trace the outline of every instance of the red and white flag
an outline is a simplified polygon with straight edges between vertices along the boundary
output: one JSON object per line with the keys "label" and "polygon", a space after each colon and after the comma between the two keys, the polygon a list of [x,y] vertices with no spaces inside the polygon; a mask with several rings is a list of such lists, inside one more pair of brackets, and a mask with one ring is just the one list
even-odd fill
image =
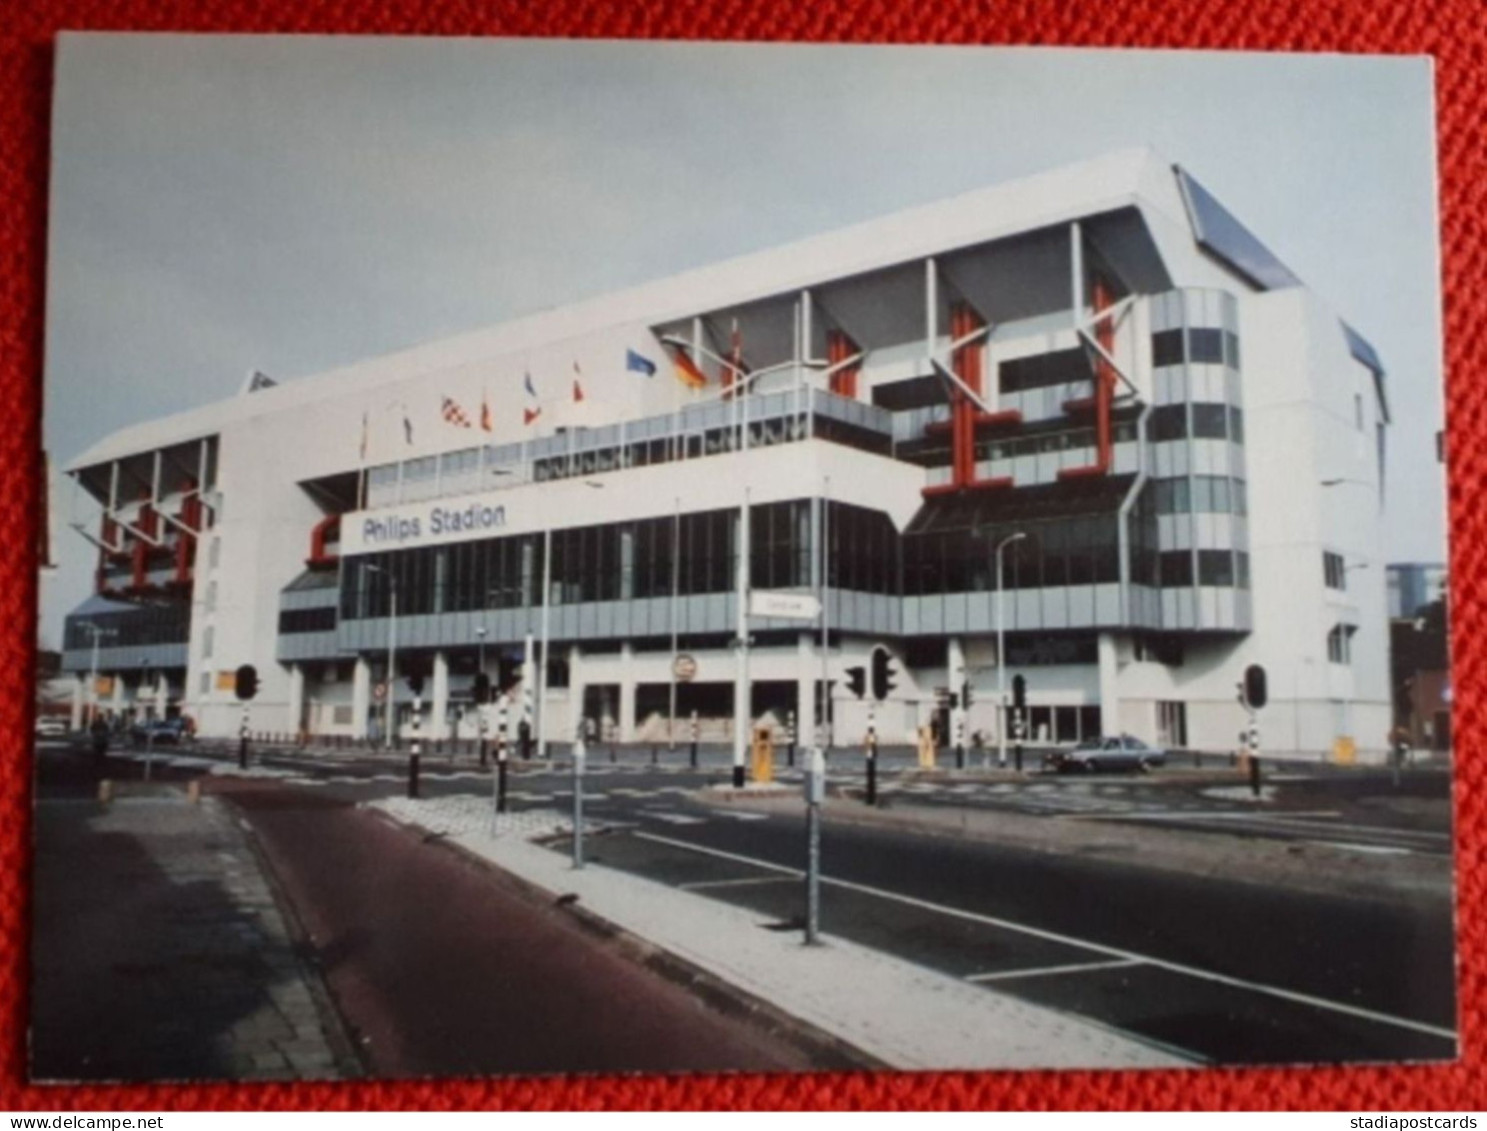
{"label": "red and white flag", "polygon": [[462,428],[472,428],[472,422],[467,414],[452,398],[445,396],[443,400],[441,413],[445,421]]}
{"label": "red and white flag", "polygon": [[580,381],[581,375],[581,369],[575,359],[573,366],[575,376],[573,382],[573,401],[577,403],[581,402],[586,398]]}

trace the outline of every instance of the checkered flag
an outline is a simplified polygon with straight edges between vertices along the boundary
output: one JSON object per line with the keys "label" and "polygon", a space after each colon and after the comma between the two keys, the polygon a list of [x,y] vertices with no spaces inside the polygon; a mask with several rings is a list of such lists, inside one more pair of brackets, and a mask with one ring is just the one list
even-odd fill
{"label": "checkered flag", "polygon": [[463,409],[452,398],[444,396],[442,406],[442,417],[448,422],[456,426],[469,429],[473,427],[472,420]]}

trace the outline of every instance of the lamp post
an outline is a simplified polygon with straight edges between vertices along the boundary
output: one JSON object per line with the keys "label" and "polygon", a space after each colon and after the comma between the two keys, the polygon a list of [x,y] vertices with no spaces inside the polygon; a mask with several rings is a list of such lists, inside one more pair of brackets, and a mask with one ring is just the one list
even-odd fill
{"label": "lamp post", "polygon": [[144,781],[150,781],[152,776],[153,742],[153,725],[152,711],[145,694],[148,658],[141,655],[139,663],[140,671],[138,696],[143,716],[143,725],[145,737],[145,754]]}
{"label": "lamp post", "polygon": [[99,706],[98,693],[99,638],[116,636],[116,629],[101,629],[91,621],[82,624],[92,635],[90,681],[91,712],[89,722],[90,727],[97,720]]}
{"label": "lamp post", "polygon": [[1006,723],[1007,719],[1003,603],[1003,552],[1009,544],[1026,538],[1026,532],[1016,532],[1002,539],[995,548],[996,569],[995,619],[996,623],[998,688],[998,766],[1003,769],[1006,764]]}
{"label": "lamp post", "polygon": [[680,496],[675,498],[672,545],[671,599],[669,613],[671,632],[671,654],[668,725],[668,750],[673,753],[675,749],[675,728],[677,705],[677,673],[676,669],[679,646],[679,627],[678,622],[679,588],[680,526]]}
{"label": "lamp post", "polygon": [[[542,584],[542,598],[540,622],[541,648],[541,659],[538,671],[538,703],[537,707],[538,759],[547,758],[548,735],[547,702],[547,674],[549,665],[550,633],[550,614],[552,579],[552,527],[550,523],[544,530]],[[604,483],[592,480],[583,480],[585,486],[594,489],[603,489]],[[583,704],[579,704],[572,720],[576,723],[581,713]]]}
{"label": "lamp post", "polygon": [[[748,598],[750,584],[749,571],[751,544],[749,490],[745,479],[740,513],[736,578],[736,664],[732,779],[735,789],[745,785],[745,761],[751,717],[751,682],[749,677]],[[697,352],[730,372],[735,377],[731,385],[740,420],[739,454],[747,453],[749,445],[748,407],[752,383],[767,375],[787,370],[795,370],[798,376],[802,370],[824,368],[821,362],[795,357],[781,363],[752,371],[689,340],[672,335],[663,335],[660,342],[675,348]]]}
{"label": "lamp post", "polygon": [[387,672],[385,686],[384,749],[393,749],[395,716],[394,709],[396,670],[397,589],[394,578],[390,571],[374,563],[368,563],[364,569],[369,573],[381,573],[387,578],[390,592]]}

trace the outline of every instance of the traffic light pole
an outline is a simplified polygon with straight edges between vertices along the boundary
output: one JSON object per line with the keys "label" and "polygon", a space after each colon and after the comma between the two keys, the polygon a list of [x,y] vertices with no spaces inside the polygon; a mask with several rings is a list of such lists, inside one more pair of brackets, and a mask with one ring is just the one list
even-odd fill
{"label": "traffic light pole", "polygon": [[421,746],[420,741],[421,703],[421,691],[415,690],[413,704],[412,734],[408,770],[408,780],[407,795],[409,799],[418,799],[420,792]]}
{"label": "traffic light pole", "polygon": [[877,797],[876,778],[876,759],[877,741],[874,706],[869,702],[868,713],[868,725],[866,739],[866,780],[865,803],[869,806],[875,806]]}
{"label": "traffic light pole", "polygon": [[248,769],[248,756],[249,712],[248,704],[244,701],[242,718],[240,726],[239,761],[239,769],[244,770]]}

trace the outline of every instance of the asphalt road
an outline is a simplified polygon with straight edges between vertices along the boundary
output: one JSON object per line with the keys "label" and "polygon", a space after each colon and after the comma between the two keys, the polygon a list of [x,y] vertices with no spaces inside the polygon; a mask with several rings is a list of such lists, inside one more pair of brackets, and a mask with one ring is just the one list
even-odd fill
{"label": "asphalt road", "polygon": [[[1455,1055],[1455,1002],[1451,906],[1327,896],[1149,869],[1097,855],[1041,853],[972,840],[950,840],[903,830],[830,824],[825,843],[823,929],[994,989],[1085,1016],[1205,1059],[1226,1063],[1331,1062],[1445,1059]],[[1217,832],[1275,839],[1316,839],[1364,850],[1445,855],[1450,826],[1440,827],[1445,775],[1414,773],[1394,793],[1386,775],[1290,774],[1263,813],[1203,778],[1172,773],[1147,777],[965,782],[917,792],[911,775],[885,775],[883,785],[894,806],[1012,808],[1023,813],[1126,822],[1155,819],[1200,837]],[[799,818],[741,811],[698,799],[696,787],[727,780],[722,764],[691,772],[684,765],[610,764],[598,758],[585,782],[585,813],[611,830],[590,840],[591,859],[751,908],[787,928],[800,917],[803,835]],[[350,802],[402,792],[406,777],[396,761],[295,765],[289,782],[319,796]],[[567,808],[572,798],[570,774],[517,763],[510,779],[511,807]],[[430,757],[421,782],[425,795],[490,792],[491,775],[469,764]],[[856,767],[835,762],[835,788],[850,793],[862,783]]]}

